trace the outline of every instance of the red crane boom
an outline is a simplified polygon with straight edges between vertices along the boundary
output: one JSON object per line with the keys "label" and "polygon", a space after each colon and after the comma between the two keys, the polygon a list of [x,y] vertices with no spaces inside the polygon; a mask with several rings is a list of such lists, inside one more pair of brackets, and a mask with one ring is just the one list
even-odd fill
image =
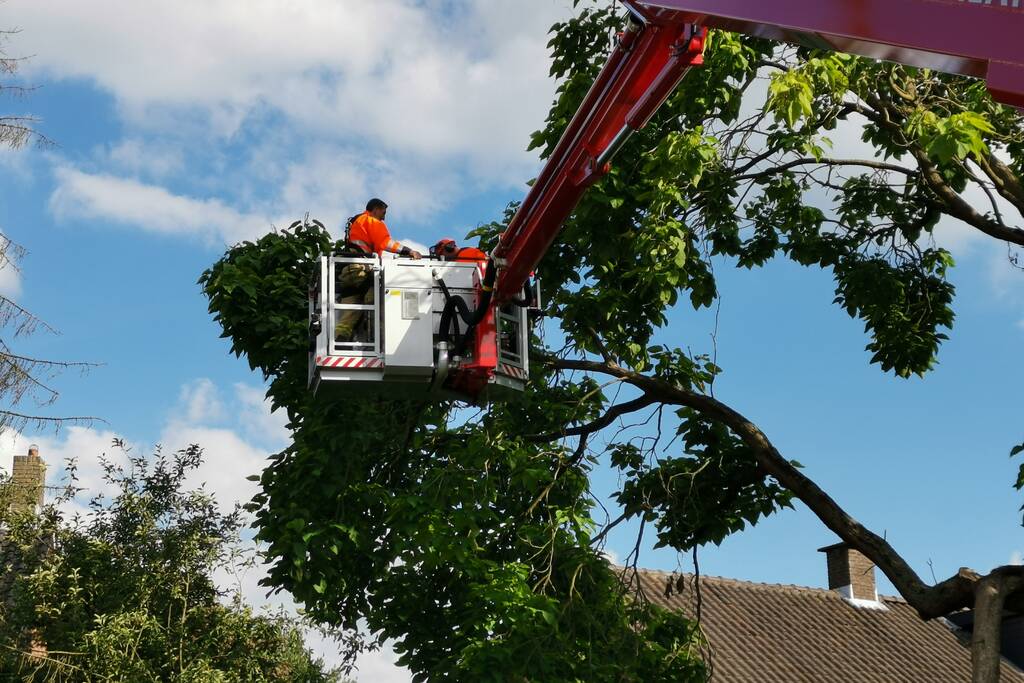
{"label": "red crane boom", "polygon": [[500,269],[494,297],[499,305],[516,297],[588,187],[608,172],[611,158],[633,131],[643,127],[674,89],[688,69],[701,63],[707,28],[716,28],[821,48],[835,50],[985,79],[991,94],[999,101],[1024,109],[1024,0],[620,0],[636,20],[621,35],[615,49],[492,254]]}

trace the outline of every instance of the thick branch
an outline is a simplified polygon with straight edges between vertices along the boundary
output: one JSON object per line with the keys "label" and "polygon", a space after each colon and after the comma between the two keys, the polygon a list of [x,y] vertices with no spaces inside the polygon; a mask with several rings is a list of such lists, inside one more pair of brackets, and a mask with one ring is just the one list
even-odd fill
{"label": "thick branch", "polygon": [[1000,677],[1000,636],[1003,607],[1008,596],[1024,586],[1024,567],[1016,567],[1001,567],[981,579],[976,585],[975,594],[974,621],[971,641],[972,653],[972,683],[996,683]]}
{"label": "thick branch", "polygon": [[614,364],[583,360],[548,358],[547,362],[554,368],[604,374],[616,377],[643,391],[645,397],[659,402],[689,407],[729,427],[750,448],[763,471],[777,480],[806,505],[830,530],[871,559],[892,582],[903,597],[925,618],[935,618],[972,604],[975,577],[962,572],[934,586],[927,586],[899,554],[882,538],[865,527],[843,510],[827,493],[784,458],[760,429],[741,414],[712,397],[694,392],[680,386],[626,369]]}
{"label": "thick branch", "polygon": [[990,153],[978,158],[978,165],[991,181],[1000,195],[1014,206],[1020,214],[1024,217],[1024,187],[1015,173],[999,159]]}
{"label": "thick branch", "polygon": [[980,213],[945,181],[938,169],[923,150],[913,145],[910,150],[920,166],[925,180],[929,187],[939,198],[947,213],[957,218],[994,238],[1024,246],[1024,230],[1007,226]]}
{"label": "thick branch", "polygon": [[1008,226],[976,211],[971,204],[950,186],[922,147],[918,144],[907,139],[901,127],[890,118],[890,108],[878,97],[870,96],[866,98],[870,107],[852,104],[853,109],[873,122],[893,134],[902,143],[917,162],[927,185],[937,197],[944,211],[988,235],[997,239],[1024,246],[1024,230]]}

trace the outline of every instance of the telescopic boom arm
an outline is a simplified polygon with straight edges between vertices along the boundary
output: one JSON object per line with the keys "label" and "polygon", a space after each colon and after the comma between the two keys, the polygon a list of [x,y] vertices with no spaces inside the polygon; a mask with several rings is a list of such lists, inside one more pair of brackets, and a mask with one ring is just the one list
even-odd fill
{"label": "telescopic boom arm", "polygon": [[689,68],[701,64],[707,28],[716,28],[985,79],[990,92],[998,101],[1024,109],[1024,0],[620,0],[634,19],[618,39],[618,44],[492,253],[500,269],[494,299],[498,305],[515,299],[587,188],[609,171],[609,162],[634,130],[641,129],[670,95]]}

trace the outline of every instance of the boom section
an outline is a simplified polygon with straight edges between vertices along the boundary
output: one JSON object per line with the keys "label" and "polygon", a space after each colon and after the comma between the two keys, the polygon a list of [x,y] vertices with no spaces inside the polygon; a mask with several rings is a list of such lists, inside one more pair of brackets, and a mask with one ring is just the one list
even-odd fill
{"label": "boom section", "polygon": [[680,20],[675,16],[642,25],[634,23],[620,34],[615,48],[496,247],[493,256],[502,268],[495,289],[495,302],[501,305],[515,298],[587,188],[608,172],[610,159],[634,130],[642,128],[674,89],[689,68],[702,63],[706,30]]}
{"label": "boom section", "polygon": [[653,19],[665,15],[704,26],[875,58],[909,65],[984,79],[995,100],[1024,109],[1024,0],[645,0],[641,2],[623,1],[633,12]]}

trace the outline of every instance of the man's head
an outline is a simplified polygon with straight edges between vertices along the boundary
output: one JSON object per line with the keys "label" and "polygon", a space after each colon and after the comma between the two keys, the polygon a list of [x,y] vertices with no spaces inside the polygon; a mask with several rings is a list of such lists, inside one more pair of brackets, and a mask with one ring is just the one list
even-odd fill
{"label": "man's head", "polygon": [[386,215],[388,206],[384,201],[378,198],[374,198],[369,200],[366,206],[366,210],[370,215],[379,220],[383,220]]}

